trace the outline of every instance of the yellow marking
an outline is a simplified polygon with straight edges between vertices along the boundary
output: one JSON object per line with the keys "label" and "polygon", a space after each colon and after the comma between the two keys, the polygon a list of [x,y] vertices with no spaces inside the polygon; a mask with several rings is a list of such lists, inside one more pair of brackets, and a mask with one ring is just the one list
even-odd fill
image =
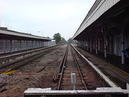
{"label": "yellow marking", "polygon": [[7,75],[12,74],[16,72],[16,70],[13,70],[11,71],[3,72],[3,74],[9,74]]}

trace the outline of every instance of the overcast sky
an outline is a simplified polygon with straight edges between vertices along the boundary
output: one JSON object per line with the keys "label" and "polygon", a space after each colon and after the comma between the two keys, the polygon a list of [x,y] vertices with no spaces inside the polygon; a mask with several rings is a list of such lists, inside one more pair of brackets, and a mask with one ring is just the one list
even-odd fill
{"label": "overcast sky", "polygon": [[54,34],[59,32],[65,39],[67,39],[73,36],[79,26],[85,17],[87,13],[88,12],[95,1],[96,0],[0,0],[0,26],[7,26],[9,30],[10,29],[22,32],[30,33],[36,35],[50,37],[52,38]]}

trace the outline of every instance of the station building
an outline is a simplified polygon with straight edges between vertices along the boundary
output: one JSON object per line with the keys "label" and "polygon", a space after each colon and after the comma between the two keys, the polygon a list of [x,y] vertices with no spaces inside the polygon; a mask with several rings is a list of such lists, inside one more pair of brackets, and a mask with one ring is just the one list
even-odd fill
{"label": "station building", "polygon": [[96,0],[94,4],[83,21],[80,26],[76,32],[73,37],[73,39],[77,41],[77,45],[81,48],[102,58],[107,60],[109,62],[118,65],[124,64],[125,67],[125,64],[129,64],[129,0]]}
{"label": "station building", "polygon": [[55,42],[51,41],[52,40],[48,37],[43,37],[37,36],[30,34],[20,32],[7,29],[6,27],[0,27],[0,54],[8,53],[13,52],[32,49],[43,47],[55,45]]}

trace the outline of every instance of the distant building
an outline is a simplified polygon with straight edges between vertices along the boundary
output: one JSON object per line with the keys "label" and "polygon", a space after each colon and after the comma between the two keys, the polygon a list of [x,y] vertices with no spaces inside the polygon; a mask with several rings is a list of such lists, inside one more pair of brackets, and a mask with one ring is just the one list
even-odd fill
{"label": "distant building", "polygon": [[20,32],[7,29],[7,27],[0,27],[0,54],[5,53],[13,52],[18,51],[31,49],[43,47],[48,46],[55,45],[50,42],[52,42],[50,38],[49,37],[45,37],[37,36],[31,34],[25,33]]}

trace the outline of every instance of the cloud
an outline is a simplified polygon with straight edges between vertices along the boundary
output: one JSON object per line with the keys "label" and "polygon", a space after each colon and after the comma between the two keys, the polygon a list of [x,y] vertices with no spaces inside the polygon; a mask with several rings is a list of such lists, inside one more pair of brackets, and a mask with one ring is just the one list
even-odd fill
{"label": "cloud", "polygon": [[[0,18],[2,21],[2,23],[0,23],[4,26],[8,26],[11,30],[12,29],[20,31],[27,32],[38,35],[50,36],[51,38],[53,35],[53,34],[58,32],[62,34],[61,35],[67,39],[73,35],[77,29],[95,0],[0,0],[0,5],[1,5],[5,7],[2,7],[3,12],[0,13],[4,16]],[[6,7],[6,10],[3,9]],[[2,4],[3,2],[3,5]]]}
{"label": "cloud", "polygon": [[0,24],[2,21],[3,16],[4,18],[4,13],[7,7],[7,2],[3,0],[0,0]]}

